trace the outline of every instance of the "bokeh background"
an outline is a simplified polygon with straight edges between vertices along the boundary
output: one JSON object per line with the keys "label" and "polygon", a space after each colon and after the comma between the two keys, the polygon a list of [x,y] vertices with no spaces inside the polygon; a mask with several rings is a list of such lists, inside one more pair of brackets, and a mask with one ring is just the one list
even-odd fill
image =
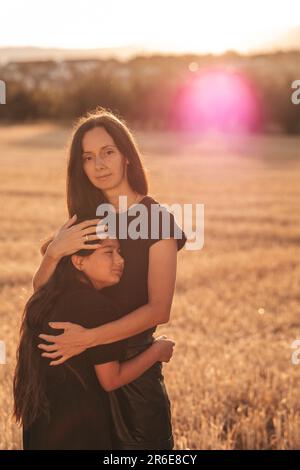
{"label": "bokeh background", "polygon": [[165,333],[177,340],[173,360],[164,367],[164,374],[171,401],[176,449],[300,449],[299,366],[291,364],[292,342],[300,337],[300,266],[299,186],[300,105],[292,104],[293,82],[300,79],[300,4],[295,1],[260,1],[161,2],[113,1],[107,3],[88,0],[82,5],[63,1],[41,2],[12,0],[1,8],[0,53],[0,79],[6,82],[6,104],[0,106],[0,194],[1,198],[0,241],[0,340],[5,341],[7,350],[6,364],[0,365],[0,449],[21,449],[21,433],[12,419],[12,380],[20,319],[25,302],[32,292],[31,279],[40,261],[39,247],[42,239],[57,229],[67,218],[65,191],[66,150],[74,119],[97,106],[106,107],[125,119],[135,136],[148,172],[151,195],[164,203],[202,203],[205,207],[205,240],[203,250],[179,252],[177,282],[170,324],[158,327],[158,333]]}

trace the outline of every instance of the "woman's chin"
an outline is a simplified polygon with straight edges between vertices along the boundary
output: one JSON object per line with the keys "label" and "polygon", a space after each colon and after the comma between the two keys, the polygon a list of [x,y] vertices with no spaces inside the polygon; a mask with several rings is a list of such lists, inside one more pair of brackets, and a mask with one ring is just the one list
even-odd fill
{"label": "woman's chin", "polygon": [[109,189],[110,185],[109,185],[103,181],[104,182],[101,182],[97,180],[93,182],[93,184],[96,188],[101,190],[105,190]]}
{"label": "woman's chin", "polygon": [[107,177],[109,178],[99,179],[94,179],[92,182],[92,184],[96,187],[101,190],[108,190],[114,187],[113,180],[112,182],[111,177]]}

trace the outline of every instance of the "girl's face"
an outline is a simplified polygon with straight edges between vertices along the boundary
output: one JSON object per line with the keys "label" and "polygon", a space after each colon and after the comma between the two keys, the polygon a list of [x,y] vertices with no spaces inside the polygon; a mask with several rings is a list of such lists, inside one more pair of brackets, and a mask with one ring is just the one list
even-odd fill
{"label": "girl's face", "polygon": [[101,289],[118,283],[122,275],[124,267],[124,260],[120,253],[119,241],[116,239],[105,238],[102,242],[99,248],[95,249],[91,255],[87,256],[72,255],[72,261],[75,267],[84,273],[90,280],[96,289]]}
{"label": "girl's face", "polygon": [[96,187],[104,191],[117,187],[125,180],[127,180],[127,167],[128,161],[119,151],[109,133],[102,127],[97,127],[86,132],[83,137],[82,142],[83,153],[82,156],[83,169],[92,184]]}

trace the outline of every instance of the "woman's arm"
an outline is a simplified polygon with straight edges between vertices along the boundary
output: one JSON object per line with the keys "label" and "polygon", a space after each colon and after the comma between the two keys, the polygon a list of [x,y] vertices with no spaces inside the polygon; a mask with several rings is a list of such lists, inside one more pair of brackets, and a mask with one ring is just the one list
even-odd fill
{"label": "woman's arm", "polygon": [[149,256],[148,281],[148,303],[119,319],[113,322],[94,329],[90,330],[91,346],[96,346],[101,338],[101,344],[110,343],[121,340],[142,332],[149,328],[169,321],[171,308],[174,294],[176,279],[177,255],[177,249],[176,240],[172,239],[162,240],[151,246]]}
{"label": "woman's arm", "polygon": [[46,284],[49,279],[55,270],[57,265],[59,261],[59,259],[55,258],[50,254],[46,252],[42,259],[41,263],[34,275],[32,281],[32,285],[34,292],[40,288],[45,284]]}
{"label": "woman's arm", "polygon": [[173,352],[174,342],[166,337],[160,337],[146,350],[133,358],[121,363],[117,361],[110,362],[103,364],[96,365],[94,366],[98,380],[102,387],[107,391],[111,391],[129,383],[136,379],[158,361],[169,362]]}
{"label": "woman's arm", "polygon": [[151,246],[149,256],[148,281],[148,303],[140,307],[121,318],[115,321],[90,330],[90,346],[97,346],[100,338],[101,344],[105,344],[124,339],[144,331],[159,324],[167,323],[169,320],[176,280],[177,254],[177,247],[176,240],[172,239],[165,239],[158,242]]}
{"label": "woman's arm", "polygon": [[135,335],[159,324],[168,323],[176,282],[177,252],[177,243],[175,239],[171,238],[158,241],[151,246],[149,252],[148,283],[148,303],[140,307],[119,319],[96,328],[88,329],[82,327],[68,322],[58,322],[50,323],[50,327],[65,330],[63,334],[57,336],[40,334],[39,337],[53,344],[50,345],[42,344],[38,346],[45,351],[51,352],[55,351],[57,353],[51,357],[56,358],[61,357],[56,361],[52,362],[51,365],[57,365],[61,364],[71,357],[75,355],[79,354],[89,347],[115,342]]}
{"label": "woman's arm", "polygon": [[[76,220],[76,215],[75,215],[60,227],[53,238],[49,239],[47,243],[44,244],[41,250],[43,255],[44,255],[41,263],[34,275],[32,282],[33,290],[35,291],[44,285],[49,279],[55,270],[56,267],[62,257],[71,254],[83,248],[86,249],[95,249],[100,246],[97,244],[91,245],[85,244],[85,235],[89,235],[89,240],[93,240],[98,239],[95,230],[95,225],[100,221],[97,219],[87,220],[72,226]],[[99,245],[101,242],[99,239]]]}

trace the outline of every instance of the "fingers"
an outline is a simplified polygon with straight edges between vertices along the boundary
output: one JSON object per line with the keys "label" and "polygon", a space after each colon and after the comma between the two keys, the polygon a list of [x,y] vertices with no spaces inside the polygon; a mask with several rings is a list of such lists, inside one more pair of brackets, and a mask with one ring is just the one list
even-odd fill
{"label": "fingers", "polygon": [[83,237],[84,243],[85,241],[98,240],[99,240],[100,243],[101,240],[98,235],[94,234],[89,234],[88,236],[88,240],[85,239],[87,238]]}
{"label": "fingers", "polygon": [[67,228],[71,226],[76,220],[77,219],[77,215],[75,213],[64,225],[65,228]]}
{"label": "fingers", "polygon": [[45,357],[53,359],[55,359],[62,356],[61,353],[57,352],[52,352],[54,353],[42,353],[42,356]]}
{"label": "fingers", "polygon": [[54,344],[50,345],[44,344],[42,343],[38,345],[38,348],[48,352],[51,351],[56,351],[58,347],[58,346]]}
{"label": "fingers", "polygon": [[44,334],[40,334],[38,337],[48,342],[52,343],[56,342],[58,337],[56,336],[48,335]]}
{"label": "fingers", "polygon": [[95,226],[91,226],[93,227],[84,228],[86,229],[81,230],[81,235],[83,236],[88,235],[92,236],[90,235],[94,235],[96,234],[96,230]]}
{"label": "fingers", "polygon": [[82,246],[81,245],[79,249],[96,249],[100,247],[101,246],[101,242],[97,243],[92,245],[83,243]]}
{"label": "fingers", "polygon": [[[80,223],[73,227],[73,230],[76,231],[80,231],[89,227],[93,226],[93,227],[98,224],[100,219],[93,219],[89,220],[86,220]],[[95,232],[95,228],[94,227],[94,232]]]}
{"label": "fingers", "polygon": [[69,356],[64,356],[59,359],[60,360],[50,362],[50,366],[54,366],[62,364],[67,360],[69,359]]}
{"label": "fingers", "polygon": [[64,330],[71,326],[71,323],[69,322],[49,322],[49,326],[53,329],[64,329]]}

